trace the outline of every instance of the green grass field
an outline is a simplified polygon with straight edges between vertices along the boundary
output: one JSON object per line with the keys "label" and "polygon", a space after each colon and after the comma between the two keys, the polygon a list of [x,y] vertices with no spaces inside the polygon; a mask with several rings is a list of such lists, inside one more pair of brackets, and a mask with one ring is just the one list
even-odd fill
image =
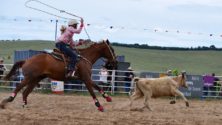
{"label": "green grass field", "polygon": [[[172,69],[185,70],[190,74],[195,74],[216,73],[216,75],[222,75],[222,51],[178,51],[160,50],[138,49],[134,48],[118,47],[114,46],[115,51],[117,55],[125,55],[126,62],[130,62],[133,69],[139,71],[147,71],[160,72],[164,72],[168,69]],[[41,50],[49,48],[54,48],[54,44],[53,42],[43,41],[21,41],[17,42],[0,42],[0,57],[4,57],[5,61],[5,63],[13,63],[13,55],[15,50],[30,50],[28,49],[37,50]]]}

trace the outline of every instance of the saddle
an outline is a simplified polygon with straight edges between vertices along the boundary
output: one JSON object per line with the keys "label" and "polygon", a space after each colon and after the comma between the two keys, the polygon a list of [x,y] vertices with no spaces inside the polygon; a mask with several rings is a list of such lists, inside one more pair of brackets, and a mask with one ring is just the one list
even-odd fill
{"label": "saddle", "polygon": [[[59,50],[60,49],[54,48],[56,49],[52,49],[54,50],[50,53],[49,54],[54,58],[65,63],[65,67],[67,71],[70,61],[70,57],[66,56],[64,53]],[[76,62],[77,60],[76,64],[77,64],[81,57],[78,51],[77,54],[77,58]]]}
{"label": "saddle", "polygon": [[53,49],[53,51],[49,54],[52,56],[56,59],[62,61],[66,63],[69,63],[70,62],[70,58],[67,56],[62,52],[58,49]]}

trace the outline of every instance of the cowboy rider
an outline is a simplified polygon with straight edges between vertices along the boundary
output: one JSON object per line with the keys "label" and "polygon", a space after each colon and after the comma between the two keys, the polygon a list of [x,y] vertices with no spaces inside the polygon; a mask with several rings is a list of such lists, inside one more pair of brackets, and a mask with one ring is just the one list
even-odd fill
{"label": "cowboy rider", "polygon": [[74,19],[70,20],[67,27],[62,26],[60,30],[61,30],[61,34],[56,41],[56,48],[57,48],[61,51],[66,55],[70,57],[70,63],[68,67],[68,72],[66,76],[67,77],[73,77],[75,72],[75,67],[77,59],[77,54],[74,50],[73,48],[79,44],[78,42],[74,42],[72,36],[73,38],[74,34],[80,34],[84,26],[84,21],[82,17],[80,21],[81,23],[78,29],[78,21]]}

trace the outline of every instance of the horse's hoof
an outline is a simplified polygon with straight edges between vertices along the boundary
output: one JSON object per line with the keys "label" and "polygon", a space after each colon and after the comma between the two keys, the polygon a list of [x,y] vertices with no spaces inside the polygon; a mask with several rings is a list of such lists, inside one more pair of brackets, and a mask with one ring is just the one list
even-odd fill
{"label": "horse's hoof", "polygon": [[189,107],[189,103],[187,102],[186,101],[186,106]]}
{"label": "horse's hoof", "polygon": [[171,103],[169,104],[175,104],[177,102],[174,100],[169,102]]}
{"label": "horse's hoof", "polygon": [[0,104],[0,107],[1,109],[5,109],[5,105],[4,104]]}
{"label": "horse's hoof", "polygon": [[112,98],[109,96],[107,97],[106,98],[107,103],[108,102],[112,102]]}
{"label": "horse's hoof", "polygon": [[22,107],[22,108],[26,109],[24,108],[28,108],[28,105],[27,104],[23,104]]}
{"label": "horse's hoof", "polygon": [[8,101],[7,102],[8,99],[7,98],[5,99],[0,103],[0,107],[1,109],[5,109],[5,107]]}
{"label": "horse's hoof", "polygon": [[99,108],[98,106],[98,110],[102,112],[104,112],[104,110],[103,106],[100,106]]}

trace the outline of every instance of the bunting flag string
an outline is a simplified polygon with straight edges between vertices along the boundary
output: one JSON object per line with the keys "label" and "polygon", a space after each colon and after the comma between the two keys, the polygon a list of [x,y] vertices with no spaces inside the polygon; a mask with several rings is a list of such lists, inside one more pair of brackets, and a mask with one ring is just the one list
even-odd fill
{"label": "bunting flag string", "polygon": [[[175,33],[179,35],[179,34],[196,35],[205,35],[211,37],[221,37],[222,39],[222,34],[210,33],[198,33],[189,31],[187,32],[179,30],[171,29],[154,28],[139,28],[127,27],[121,26],[107,25],[92,23],[88,23],[86,24],[85,24],[88,28],[93,27],[100,27],[101,29],[120,30],[136,30],[151,31],[155,33]],[[5,21],[9,23],[11,22],[9,21],[20,22],[30,22],[28,23],[36,22],[53,23],[59,23],[66,26],[67,20],[57,19],[44,19],[26,18],[12,18],[0,17],[0,23],[1,21]]]}

